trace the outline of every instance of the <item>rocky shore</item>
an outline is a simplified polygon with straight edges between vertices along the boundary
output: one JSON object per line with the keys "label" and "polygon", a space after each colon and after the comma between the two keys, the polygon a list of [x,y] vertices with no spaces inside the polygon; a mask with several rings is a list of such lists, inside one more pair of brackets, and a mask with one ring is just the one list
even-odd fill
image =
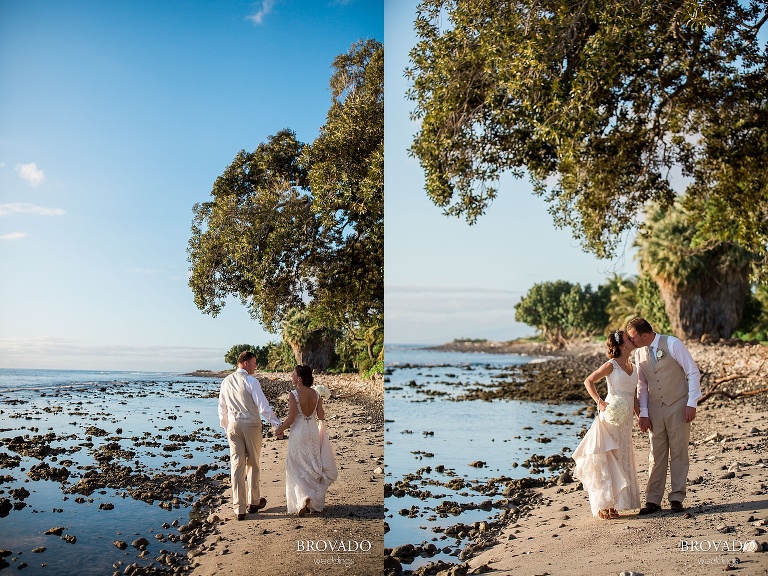
{"label": "rocky shore", "polygon": [[[407,565],[413,557],[429,557],[446,544],[416,543],[385,550],[385,573],[392,576],[402,574],[453,576],[491,572],[522,574],[591,574],[599,570],[640,574],[697,574],[708,564],[738,570],[745,574],[768,574],[768,545],[765,535],[768,524],[768,427],[768,393],[748,394],[768,387],[768,348],[757,345],[728,342],[713,345],[687,344],[702,371],[702,390],[712,392],[702,403],[692,427],[690,484],[686,515],[676,515],[666,511],[651,517],[637,515],[637,511],[624,512],[621,519],[609,522],[592,518],[586,493],[571,477],[573,462],[561,453],[523,464],[533,471],[549,470],[549,477],[515,480],[502,476],[487,484],[488,505],[499,511],[492,521],[453,525],[443,533],[450,537],[469,536],[470,540],[458,556],[460,564],[438,561],[408,571]],[[582,401],[588,414],[594,410],[583,386],[584,378],[605,361],[605,345],[586,341],[561,351],[533,343],[461,342],[440,348],[462,351],[535,355],[543,360],[511,368],[491,384],[469,388],[458,400],[492,400],[501,398],[545,401],[553,404]],[[743,548],[718,555],[689,550],[693,542],[738,541]],[[635,429],[634,441],[642,489],[647,479],[648,438]],[[418,478],[412,478],[389,489],[406,491],[415,489]],[[463,484],[478,486],[472,479],[462,478]],[[756,552],[744,551],[754,546]]]}
{"label": "rocky shore", "polygon": [[[105,574],[110,564],[114,574],[141,575],[178,574],[200,569],[209,550],[216,553],[227,536],[229,472],[229,450],[216,416],[219,375],[159,381],[109,381],[102,385],[94,382],[41,391],[22,389],[0,393],[0,412],[4,426],[0,440],[0,568],[45,568],[48,574]],[[336,485],[344,501],[350,459],[365,472],[366,485],[359,490],[356,506],[335,512],[358,520],[367,538],[379,544],[377,566],[381,565],[382,476],[374,471],[383,465],[383,385],[380,379],[369,383],[353,375],[318,376],[333,392],[326,406],[328,424],[342,472]],[[265,393],[279,416],[287,414],[287,391],[291,389],[290,374],[259,374]],[[262,466],[277,476],[262,475],[262,482],[277,483],[285,444],[266,429]],[[270,497],[271,511],[284,510],[284,495]],[[280,555],[288,558],[290,543],[283,540]]]}

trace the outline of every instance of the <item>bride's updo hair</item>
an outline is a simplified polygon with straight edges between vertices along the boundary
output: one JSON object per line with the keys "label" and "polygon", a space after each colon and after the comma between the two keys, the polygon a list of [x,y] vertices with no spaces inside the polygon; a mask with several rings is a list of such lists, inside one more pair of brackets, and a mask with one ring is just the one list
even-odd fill
{"label": "bride's updo hair", "polygon": [[297,374],[305,386],[312,387],[313,385],[313,381],[312,368],[306,365],[297,365],[295,369]]}
{"label": "bride's updo hair", "polygon": [[624,343],[625,335],[624,331],[620,330],[616,330],[609,333],[606,343],[608,350],[607,354],[609,358],[617,358],[621,356],[620,346]]}

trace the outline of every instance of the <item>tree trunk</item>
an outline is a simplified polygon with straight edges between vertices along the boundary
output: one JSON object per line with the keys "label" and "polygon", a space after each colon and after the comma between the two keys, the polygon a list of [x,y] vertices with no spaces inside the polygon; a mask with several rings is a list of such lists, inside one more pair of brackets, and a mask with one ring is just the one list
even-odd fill
{"label": "tree trunk", "polygon": [[677,287],[660,279],[656,279],[674,335],[682,339],[694,339],[715,342],[722,338],[729,338],[740,322],[744,303],[749,291],[749,268],[745,266],[735,269],[729,269],[724,271],[716,270],[692,285]]}
{"label": "tree trunk", "polygon": [[297,364],[303,364],[311,367],[316,372],[325,372],[331,364],[335,347],[335,340],[331,338],[312,337],[307,344],[302,346],[296,343],[290,342]]}

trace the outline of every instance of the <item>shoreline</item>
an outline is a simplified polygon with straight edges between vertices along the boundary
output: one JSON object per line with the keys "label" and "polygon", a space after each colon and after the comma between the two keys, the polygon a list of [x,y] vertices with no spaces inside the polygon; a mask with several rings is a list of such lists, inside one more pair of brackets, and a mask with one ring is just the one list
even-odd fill
{"label": "shoreline", "polygon": [[[631,570],[638,574],[698,574],[715,557],[684,553],[670,545],[684,538],[703,540],[741,539],[745,542],[753,540],[768,550],[765,533],[768,526],[768,425],[768,393],[731,399],[715,394],[702,403],[692,427],[691,463],[686,514],[661,513],[640,517],[636,511],[622,512],[621,520],[607,521],[592,518],[586,491],[569,477],[573,464],[544,482],[529,479],[528,490],[508,491],[515,494],[519,504],[512,515],[508,504],[495,520],[482,527],[470,526],[475,538],[463,550],[460,564],[434,562],[409,571],[408,554],[428,557],[418,545],[407,551],[386,549],[386,575],[405,574],[450,576],[498,571],[519,574],[589,574],[604,566],[615,572]],[[499,398],[543,400],[556,404],[565,398],[589,400],[582,380],[606,360],[604,343],[582,342],[545,361],[518,372],[497,385],[468,392],[465,398],[489,400]],[[764,388],[768,375],[768,348],[756,345],[686,343],[702,371],[702,391],[713,388],[732,394]],[[506,353],[551,352],[538,346],[483,342],[453,343],[436,349]],[[739,557],[738,569],[744,574],[768,574],[768,553],[732,552],[727,560]],[[633,436],[642,494],[647,480],[648,438],[635,427]],[[637,550],[628,549],[624,542],[633,543]],[[744,376],[721,382],[725,377]],[[597,388],[605,390],[604,381]]]}

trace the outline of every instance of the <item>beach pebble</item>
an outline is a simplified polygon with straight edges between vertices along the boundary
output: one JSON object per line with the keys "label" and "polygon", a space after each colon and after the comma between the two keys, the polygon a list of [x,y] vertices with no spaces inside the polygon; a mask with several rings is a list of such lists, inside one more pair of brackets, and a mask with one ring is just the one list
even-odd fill
{"label": "beach pebble", "polygon": [[619,572],[619,576],[643,576],[643,574],[639,572],[633,571],[624,571],[620,573]]}
{"label": "beach pebble", "polygon": [[131,545],[135,548],[140,549],[142,546],[145,547],[149,545],[149,541],[145,538],[141,537],[133,541]]}
{"label": "beach pebble", "polygon": [[731,479],[735,478],[736,475],[735,472],[729,472],[722,476],[721,475],[721,479]]}
{"label": "beach pebble", "polygon": [[383,468],[379,467],[378,467],[374,469],[373,473],[376,474],[383,474]]}
{"label": "beach pebble", "polygon": [[716,527],[717,531],[724,534],[734,532],[734,528],[732,526],[728,526],[723,524]]}
{"label": "beach pebble", "polygon": [[127,547],[127,543],[124,541],[118,540],[113,541],[113,543],[117,548],[121,550],[125,550]]}
{"label": "beach pebble", "polygon": [[45,552],[47,548],[43,546],[39,547],[38,547],[32,550],[33,553],[40,553]]}
{"label": "beach pebble", "polygon": [[211,524],[215,524],[219,522],[221,520],[219,516],[215,514],[210,514],[206,519],[206,523]]}
{"label": "beach pebble", "polygon": [[475,461],[471,463],[470,462],[469,466],[477,468],[481,468],[487,465],[486,464],[486,463],[482,461]]}
{"label": "beach pebble", "polygon": [[743,543],[743,550],[746,552],[763,552],[763,546],[755,540],[751,540]]}
{"label": "beach pebble", "polygon": [[67,542],[72,544],[76,543],[77,539],[75,535],[66,535],[62,537],[61,538],[61,539]]}
{"label": "beach pebble", "polygon": [[51,528],[44,533],[47,535],[55,535],[60,536],[63,532],[65,529],[65,527],[55,527]]}

